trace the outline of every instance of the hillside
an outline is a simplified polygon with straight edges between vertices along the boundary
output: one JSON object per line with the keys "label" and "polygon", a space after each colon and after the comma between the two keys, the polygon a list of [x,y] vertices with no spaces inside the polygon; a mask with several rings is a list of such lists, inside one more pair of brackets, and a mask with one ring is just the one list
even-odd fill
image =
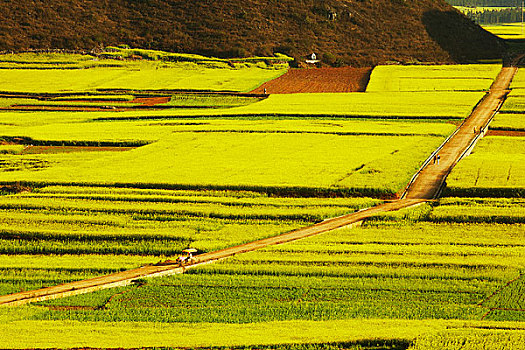
{"label": "hillside", "polygon": [[301,58],[313,52],[319,53],[323,61],[331,65],[350,64],[357,66],[367,66],[388,61],[412,62],[416,61],[448,63],[473,61],[477,59],[501,57],[502,45],[500,41],[463,16],[443,0],[199,0],[55,0],[51,2],[42,0],[19,0],[0,2],[0,50],[16,50],[59,48],[64,49],[91,49],[105,45],[126,44],[133,47],[160,49],[175,52],[197,53],[225,57],[253,55],[270,55],[275,51]]}

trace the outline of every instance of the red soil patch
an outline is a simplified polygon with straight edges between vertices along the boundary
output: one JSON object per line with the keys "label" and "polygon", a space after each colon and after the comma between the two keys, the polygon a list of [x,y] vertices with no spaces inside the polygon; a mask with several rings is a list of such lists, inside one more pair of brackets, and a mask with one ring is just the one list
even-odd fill
{"label": "red soil patch", "polygon": [[4,108],[0,108],[0,110],[23,111],[29,111],[38,112],[40,111],[45,112],[49,111],[50,112],[64,111],[75,112],[105,112],[110,110],[117,111],[127,110],[130,108],[116,107],[113,106],[109,107],[85,107],[63,106],[46,106],[18,105],[14,105],[9,107]]}
{"label": "red soil patch", "polygon": [[170,101],[171,97],[150,97],[146,98],[136,98],[128,103],[141,104],[144,106],[155,106],[155,105],[168,103]]}
{"label": "red soil patch", "polygon": [[62,153],[83,152],[87,152],[120,151],[128,151],[133,149],[136,147],[104,147],[82,146],[27,146],[22,152],[22,154],[47,154]]}
{"label": "red soil patch", "polygon": [[361,92],[365,91],[367,85],[371,74],[372,68],[363,68],[343,67],[341,68],[329,68],[291,69],[283,75],[264,84],[251,92],[256,93],[264,93],[264,88],[268,94],[307,93],[317,93],[322,92],[326,93],[349,92]]}
{"label": "red soil patch", "polygon": [[519,131],[501,130],[497,130],[489,129],[488,133],[485,135],[490,136],[508,136],[521,137],[525,137],[525,131]]}

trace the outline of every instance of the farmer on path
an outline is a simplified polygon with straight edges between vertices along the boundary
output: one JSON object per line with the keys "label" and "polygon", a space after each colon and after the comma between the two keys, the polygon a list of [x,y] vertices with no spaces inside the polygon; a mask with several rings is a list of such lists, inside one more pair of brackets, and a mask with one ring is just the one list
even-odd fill
{"label": "farmer on path", "polygon": [[437,163],[439,166],[440,159],[440,155],[437,155]]}

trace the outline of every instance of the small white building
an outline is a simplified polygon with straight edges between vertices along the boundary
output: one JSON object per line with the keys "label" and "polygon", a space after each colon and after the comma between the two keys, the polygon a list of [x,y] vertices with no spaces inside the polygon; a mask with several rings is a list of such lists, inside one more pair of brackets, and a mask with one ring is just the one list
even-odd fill
{"label": "small white building", "polygon": [[321,61],[317,59],[317,55],[314,53],[313,53],[308,57],[310,58],[305,61],[308,64],[314,64],[319,62]]}

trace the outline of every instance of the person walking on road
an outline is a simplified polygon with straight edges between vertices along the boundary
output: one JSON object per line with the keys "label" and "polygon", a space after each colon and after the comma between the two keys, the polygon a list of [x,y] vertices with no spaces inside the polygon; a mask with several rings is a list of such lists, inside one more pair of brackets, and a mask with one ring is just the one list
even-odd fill
{"label": "person walking on road", "polygon": [[437,155],[437,163],[439,166],[440,159],[440,155]]}

